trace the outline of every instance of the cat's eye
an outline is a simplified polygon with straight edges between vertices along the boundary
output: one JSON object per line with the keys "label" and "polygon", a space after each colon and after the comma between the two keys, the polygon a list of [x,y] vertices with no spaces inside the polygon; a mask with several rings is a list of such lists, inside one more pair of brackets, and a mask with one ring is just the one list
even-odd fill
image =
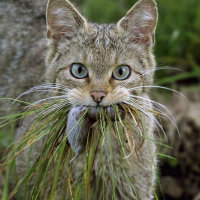
{"label": "cat's eye", "polygon": [[119,80],[121,81],[126,79],[130,76],[131,70],[130,72],[130,67],[126,65],[120,65],[122,66],[118,66],[113,72],[113,78],[117,79],[115,80]]}
{"label": "cat's eye", "polygon": [[87,77],[88,75],[88,71],[87,69],[83,64],[79,63],[74,63],[74,65],[73,63],[71,67],[70,71],[71,69],[71,73],[75,78],[79,79],[83,79]]}

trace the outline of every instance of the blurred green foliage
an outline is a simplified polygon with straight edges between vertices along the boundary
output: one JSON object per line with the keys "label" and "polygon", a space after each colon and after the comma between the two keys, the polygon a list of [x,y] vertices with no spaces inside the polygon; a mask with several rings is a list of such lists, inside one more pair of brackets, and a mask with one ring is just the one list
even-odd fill
{"label": "blurred green foliage", "polygon": [[10,132],[10,128],[8,127],[4,129],[1,128],[0,131],[0,154],[1,152],[1,147],[3,149],[4,148],[8,148],[9,144],[11,143]]}
{"label": "blurred green foliage", "polygon": [[[200,82],[200,0],[157,0],[159,12],[159,21],[156,36],[156,40],[155,53],[157,58],[158,66],[169,66],[176,67],[184,71],[181,72],[171,71],[162,72],[158,72],[159,84],[164,84],[177,82],[186,80],[186,82],[190,81],[195,82]],[[109,23],[116,22],[132,7],[136,0],[74,0],[74,2],[78,4],[83,14],[90,20],[94,22],[101,23]]]}

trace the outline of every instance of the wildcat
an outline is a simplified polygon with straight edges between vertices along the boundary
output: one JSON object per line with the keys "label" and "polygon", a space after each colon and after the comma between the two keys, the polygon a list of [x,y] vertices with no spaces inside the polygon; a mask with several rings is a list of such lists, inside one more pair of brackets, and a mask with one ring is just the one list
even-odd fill
{"label": "wildcat", "polygon": [[[144,111],[152,108],[151,102],[148,96],[148,86],[152,84],[155,65],[155,61],[153,53],[154,37],[157,21],[157,6],[154,0],[141,0],[137,2],[117,24],[101,25],[88,22],[68,0],[49,0],[47,7],[47,36],[49,40],[49,51],[46,59],[47,69],[46,75],[47,81],[52,84],[65,86],[67,89],[65,94],[68,101],[72,106],[69,117],[68,122],[75,121],[73,117],[80,109],[91,106],[94,110],[98,107],[109,107],[123,102],[129,105],[137,107],[140,112],[141,120],[144,123],[147,137],[153,140],[154,120],[153,115]],[[106,171],[103,178],[99,166],[101,165],[98,156],[94,161],[92,182],[98,177],[105,183],[105,191],[102,193],[101,185],[95,199],[107,199],[128,200],[132,199],[147,200],[153,199],[153,193],[155,181],[156,159],[155,155],[156,151],[156,145],[140,136],[133,135],[133,138],[136,142],[137,156],[131,156],[124,160],[125,169],[128,180],[122,171],[119,167],[121,161],[119,157],[121,147],[114,136],[111,139],[112,142],[111,147],[114,154],[113,163],[115,171],[114,174],[116,178],[115,194],[113,197],[113,184],[110,176],[111,172],[109,164],[110,155],[107,141],[109,140],[107,134],[105,134],[106,141],[103,145],[103,153],[105,157],[105,165]],[[79,156],[72,163],[72,170],[73,178],[76,183],[80,177],[80,172],[83,167],[84,154],[75,147]],[[17,166],[19,174],[24,174],[26,169],[27,153],[26,151],[17,158]],[[34,150],[34,154],[35,160],[38,155],[40,144],[38,143]],[[24,131],[20,127],[17,134],[17,139],[24,135]],[[133,127],[137,126],[136,122],[129,120],[130,116],[125,116],[130,122]],[[80,199],[86,199],[84,193]],[[95,190],[94,186],[91,185],[91,191]],[[99,127],[94,127],[95,131]]]}

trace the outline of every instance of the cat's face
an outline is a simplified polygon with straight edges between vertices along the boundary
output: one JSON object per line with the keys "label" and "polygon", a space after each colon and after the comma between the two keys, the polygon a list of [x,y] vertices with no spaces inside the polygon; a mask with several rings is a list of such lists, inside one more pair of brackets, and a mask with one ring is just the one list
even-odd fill
{"label": "cat's face", "polygon": [[47,63],[48,67],[47,74],[50,82],[57,83],[70,89],[66,93],[69,101],[72,105],[103,106],[107,106],[128,101],[133,93],[138,94],[146,93],[146,89],[141,86],[147,86],[152,83],[155,63],[152,51],[154,33],[157,21],[157,11],[155,2],[152,0],[143,0],[138,3],[115,25],[100,25],[88,23],[68,1],[64,0],[50,0],[48,5],[47,12],[48,36],[51,42],[49,54],[47,58]]}

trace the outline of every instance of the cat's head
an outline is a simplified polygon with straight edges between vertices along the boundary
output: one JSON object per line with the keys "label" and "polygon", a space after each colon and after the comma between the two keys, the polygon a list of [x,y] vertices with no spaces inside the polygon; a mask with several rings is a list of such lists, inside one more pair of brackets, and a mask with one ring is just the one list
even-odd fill
{"label": "cat's head", "polygon": [[50,42],[49,53],[47,57],[47,72],[48,82],[55,83],[68,87],[67,98],[72,105],[103,106],[107,106],[128,101],[133,93],[140,95],[147,92],[146,87],[140,87],[150,85],[153,80],[153,75],[155,64],[154,57],[152,51],[154,40],[154,35],[157,22],[157,7],[154,0],[141,0],[132,8],[128,12],[116,25],[102,25],[90,23],[78,12],[68,0],[49,0],[47,8],[47,17],[48,37]]}

